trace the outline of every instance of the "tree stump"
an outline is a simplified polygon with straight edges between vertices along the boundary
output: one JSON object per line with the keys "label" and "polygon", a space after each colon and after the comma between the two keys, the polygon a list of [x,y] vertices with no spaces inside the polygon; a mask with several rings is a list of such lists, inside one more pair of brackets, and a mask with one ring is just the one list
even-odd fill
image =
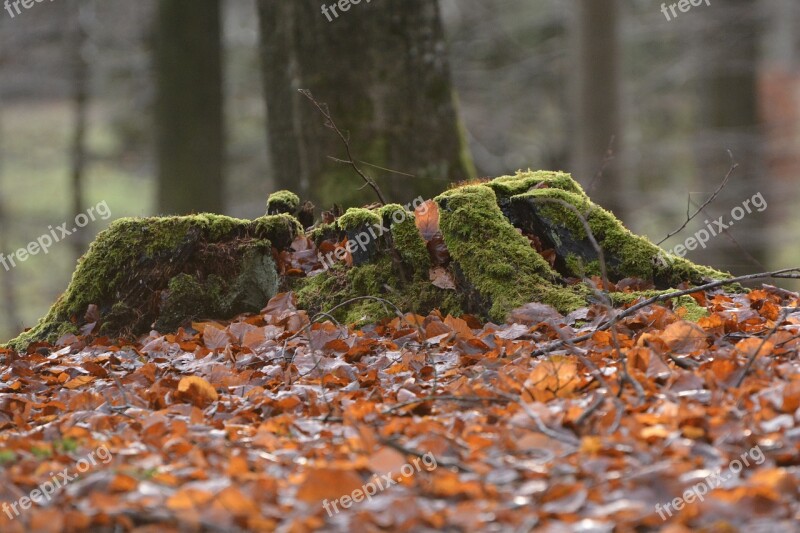
{"label": "tree stump", "polygon": [[[569,175],[561,172],[525,172],[452,188],[414,211],[396,204],[371,208],[352,208],[336,220],[304,230],[297,217],[308,221],[309,206],[284,190],[269,197],[267,215],[251,221],[210,214],[118,220],[100,234],[79,263],[68,288],[36,326],[8,343],[19,352],[36,342],[54,342],[64,334],[89,333],[125,337],[145,333],[152,328],[167,332],[198,318],[230,318],[243,312],[258,312],[277,292],[294,291],[300,306],[312,312],[328,312],[346,323],[369,323],[395,314],[380,300],[363,299],[346,306],[339,305],[358,296],[377,296],[406,312],[427,313],[434,309],[456,315],[468,313],[488,320],[503,321],[512,310],[532,301],[548,304],[564,314],[589,304],[594,293],[581,279],[600,274],[599,256],[583,224],[587,222],[597,242],[603,249],[610,282],[636,277],[642,285],[661,290],[687,283],[696,285],[731,275],[670,255],[644,238],[630,233],[611,213],[595,205]],[[633,301],[640,293],[618,292],[610,294],[615,302]],[[584,217],[565,207],[562,202],[572,206]]]}

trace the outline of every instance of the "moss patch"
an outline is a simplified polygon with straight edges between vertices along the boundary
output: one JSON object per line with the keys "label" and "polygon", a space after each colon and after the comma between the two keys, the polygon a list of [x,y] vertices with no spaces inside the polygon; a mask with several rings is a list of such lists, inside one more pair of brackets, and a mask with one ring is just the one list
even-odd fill
{"label": "moss patch", "polygon": [[210,214],[179,217],[126,218],[116,221],[95,240],[88,251],[80,260],[67,289],[34,328],[7,343],[20,352],[34,341],[53,341],[67,333],[75,333],[87,320],[84,315],[91,304],[96,305],[101,316],[101,332],[110,335],[138,334],[147,331],[157,319],[160,327],[169,328],[200,313],[220,317],[246,311],[257,311],[277,289],[277,276],[271,254],[272,243],[290,243],[300,229],[297,221],[287,215],[267,216],[251,221]]}
{"label": "moss patch", "polygon": [[[457,316],[462,314],[462,295],[456,291],[440,289],[434,286],[427,280],[419,279],[406,283],[401,283],[389,257],[382,257],[372,264],[350,269],[339,264],[324,272],[309,278],[299,278],[294,281],[294,286],[300,307],[314,313],[322,311],[329,312],[335,307],[349,300],[366,295],[376,296],[391,302],[404,312],[427,313],[434,309],[439,309],[442,313]],[[343,306],[332,312],[333,316],[342,322],[353,325],[362,325],[376,322],[395,315],[395,309],[376,300],[362,300]]]}
{"label": "moss patch", "polygon": [[427,280],[429,271],[431,267],[431,260],[424,240],[416,227],[414,215],[398,204],[389,204],[380,209],[380,213],[384,227],[389,227],[394,245],[399,252],[401,259],[410,269],[415,279],[422,280]]}
{"label": "moss patch", "polygon": [[575,213],[556,202],[548,201],[553,199],[562,201],[573,206],[583,215],[605,256],[610,278],[614,281],[628,277],[638,278],[652,282],[659,288],[675,287],[684,281],[699,284],[708,280],[730,278],[729,274],[695,264],[685,259],[668,254],[645,238],[632,233],[611,213],[593,203],[585,196],[559,188],[532,189],[525,193],[510,198],[516,221],[531,220],[533,224],[527,229],[546,236],[564,262],[565,274],[579,277],[599,273],[598,257],[589,240],[582,222]]}
{"label": "moss patch", "polygon": [[297,210],[300,204],[300,198],[293,192],[285,190],[281,190],[271,194],[268,198],[267,203],[267,215],[288,214],[294,214]]}
{"label": "moss patch", "polygon": [[501,321],[509,311],[528,302],[537,301],[549,304],[563,312],[568,312],[585,305],[583,290],[579,288],[560,287],[555,284],[558,275],[549,265],[531,246],[527,239],[514,228],[499,209],[494,191],[486,185],[472,185],[449,191],[435,198],[440,210],[440,226],[446,243],[451,255],[479,295],[490,302],[489,319]]}
{"label": "moss patch", "polygon": [[534,187],[544,187],[560,189],[576,194],[584,198],[588,198],[582,188],[569,174],[558,171],[529,171],[519,171],[513,175],[499,177],[486,183],[496,194],[499,199],[507,198],[527,192]]}
{"label": "moss patch", "polygon": [[381,218],[379,214],[372,210],[361,208],[349,208],[342,216],[337,219],[337,223],[339,228],[344,231],[357,231],[381,222]]}
{"label": "moss patch", "polygon": [[[338,308],[343,302],[367,295],[389,300],[404,312],[427,313],[437,308],[446,314],[472,313],[494,321],[503,321],[510,311],[533,300],[551,305],[564,314],[588,304],[593,293],[586,285],[567,285],[564,277],[583,277],[600,274],[600,264],[578,215],[551,200],[566,202],[582,213],[603,249],[612,280],[631,277],[652,281],[658,289],[725,278],[730,275],[669,255],[643,237],[632,234],[613,215],[592,203],[578,184],[563,172],[528,171],[478,184],[461,186],[435,197],[440,216],[439,225],[451,259],[445,266],[457,290],[439,289],[428,280],[432,262],[426,244],[415,225],[414,214],[396,203],[376,209],[352,208],[332,224],[318,226],[309,235],[316,244],[346,237],[359,243],[359,251],[352,250],[353,268],[339,264],[312,277],[279,279],[273,259],[273,249],[286,250],[304,229],[293,215],[301,202],[295,194],[283,190],[270,196],[267,216],[250,221],[209,214],[188,216],[118,220],[100,234],[79,263],[70,285],[36,327],[8,343],[19,352],[35,341],[53,341],[67,333],[77,333],[94,316],[86,317],[90,304],[98,306],[100,333],[112,336],[142,333],[154,326],[163,332],[195,318],[228,318],[241,312],[258,311],[280,288],[296,290],[300,305],[311,312],[330,311],[340,320],[353,324],[374,322],[394,314],[394,308],[366,298]],[[533,248],[526,234],[535,236],[558,253],[554,268]],[[689,297],[674,302],[690,320],[706,313]],[[649,293],[612,293],[613,302],[621,305]]]}

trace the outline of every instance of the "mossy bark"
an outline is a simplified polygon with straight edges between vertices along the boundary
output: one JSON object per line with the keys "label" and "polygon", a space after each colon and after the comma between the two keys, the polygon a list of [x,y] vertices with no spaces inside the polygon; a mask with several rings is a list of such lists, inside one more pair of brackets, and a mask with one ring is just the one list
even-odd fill
{"label": "mossy bark", "polygon": [[[593,292],[578,279],[599,273],[599,260],[579,217],[559,202],[565,202],[581,213],[604,252],[610,279],[638,278],[660,289],[730,277],[729,275],[670,255],[642,237],[632,234],[610,213],[595,205],[569,175],[557,172],[522,172],[483,183],[466,185],[449,190],[434,199],[439,211],[439,228],[448,254],[433,256],[415,223],[414,214],[395,204],[373,209],[352,209],[331,224],[321,225],[307,234],[315,244],[350,242],[347,266],[343,261],[324,262],[325,270],[306,277],[279,277],[272,253],[290,249],[293,241],[304,229],[291,214],[269,215],[250,221],[214,215],[119,220],[99,236],[80,263],[67,290],[37,326],[9,343],[18,351],[37,341],[52,341],[66,333],[75,333],[91,322],[102,335],[126,335],[142,333],[153,327],[165,332],[198,317],[224,318],[261,309],[274,293],[284,290],[295,290],[300,306],[312,312],[324,311],[347,323],[369,323],[394,314],[394,309],[377,300],[361,299],[342,307],[343,302],[368,295],[385,299],[405,312],[426,313],[434,309],[456,315],[467,313],[500,322],[515,308],[532,301],[544,302],[565,313],[587,305]],[[293,211],[300,203],[298,198],[284,194],[270,198],[269,212]],[[553,267],[531,244],[531,235],[557,254]],[[633,299],[638,295],[619,292],[616,304]]]}
{"label": "mossy bark", "polygon": [[104,335],[121,336],[143,333],[153,327],[167,331],[197,317],[224,318],[243,312],[257,312],[278,290],[280,282],[272,256],[272,247],[285,248],[302,229],[294,218],[286,215],[266,216],[251,221],[210,214],[177,217],[129,218],[118,220],[98,236],[88,251],[80,260],[68,288],[35,327],[9,342],[9,346],[21,351],[34,342],[53,342],[65,334],[91,330]]}

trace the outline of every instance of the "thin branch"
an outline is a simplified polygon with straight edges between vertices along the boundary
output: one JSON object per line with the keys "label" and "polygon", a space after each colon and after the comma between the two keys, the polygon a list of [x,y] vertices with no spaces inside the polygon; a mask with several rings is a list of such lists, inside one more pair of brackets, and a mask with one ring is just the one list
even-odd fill
{"label": "thin branch", "polygon": [[668,234],[655,245],[660,245],[668,239],[684,230],[691,221],[706,207],[715,201],[720,192],[723,190],[736,168],[738,168],[738,164],[734,161],[732,153],[728,151],[729,156],[731,159],[731,166],[726,175],[718,187],[714,192],[691,216],[689,213],[688,201],[687,204],[687,218],[681,226]]}
{"label": "thin branch", "polygon": [[595,187],[597,181],[601,179],[606,168],[611,161],[615,158],[614,153],[613,147],[615,140],[616,135],[612,135],[609,142],[605,155],[600,167],[592,179],[587,186],[586,190],[589,192],[593,191]]}
{"label": "thin branch", "polygon": [[393,405],[382,411],[381,415],[386,415],[391,414],[403,408],[429,401],[450,401],[460,403],[507,403],[511,400],[501,397],[462,396],[448,395],[441,395],[439,396],[429,395]]}
{"label": "thin branch", "polygon": [[[721,228],[721,233],[732,242],[739,251],[743,254],[755,265],[763,271],[767,268],[742,246],[729,230],[725,228]],[[693,201],[691,205],[696,205]]]}
{"label": "thin branch", "polygon": [[[706,291],[719,287],[746,281],[761,279],[800,279],[800,267],[795,267],[775,271],[746,275],[719,280],[691,288],[661,294],[642,301],[622,311],[612,318],[600,325],[591,332],[571,339],[571,342],[577,343],[585,341],[591,338],[595,332],[607,330],[620,320],[631,315],[640,310],[653,304],[662,302],[693,293]],[[554,341],[530,354],[533,357],[542,355],[564,347],[567,344],[563,341]]]}
{"label": "thin branch", "polygon": [[[535,424],[538,431],[549,437],[569,445],[578,447],[581,441],[571,434],[555,430],[547,426],[538,414],[526,403],[517,398],[509,397],[514,403],[520,406],[525,413]],[[530,396],[533,397],[532,393],[528,392]]]}
{"label": "thin branch", "polygon": [[605,257],[603,250],[596,239],[587,218],[573,205],[561,199],[545,197],[540,198],[530,198],[529,200],[535,202],[545,202],[555,203],[573,212],[578,218],[582,224],[585,232],[597,255],[601,271],[603,287],[601,291],[596,290],[608,314],[612,317],[610,325],[612,340],[620,366],[620,395],[626,381],[634,388],[640,401],[646,396],[642,385],[629,374],[627,367],[627,355],[621,350],[615,325],[617,311],[613,306],[607,290],[610,285]]}
{"label": "thin branch", "polygon": [[769,340],[776,332],[788,315],[787,310],[782,310],[778,318],[768,334],[764,337],[756,350],[749,355],[748,359],[739,376],[735,384],[736,388],[740,387],[746,376],[755,362],[755,360],[762,349]]}
{"label": "thin branch", "polygon": [[327,105],[316,100],[308,89],[298,89],[298,92],[304,96],[313,104],[326,120],[325,126],[333,130],[341,140],[344,145],[347,156],[347,160],[343,162],[351,166],[356,173],[364,180],[367,185],[371,187],[378,197],[381,204],[386,205],[387,203],[380,189],[375,181],[361,170],[354,158],[352,154],[349,140],[338,127],[332,117]]}
{"label": "thin branch", "polygon": [[[403,454],[415,457],[420,459],[424,458],[426,454],[405,446],[393,440],[385,438],[381,438],[377,441],[383,445],[391,448]],[[442,460],[436,457],[436,464],[447,467],[454,468],[465,473],[470,473],[473,471],[467,466],[458,461],[454,461]]]}

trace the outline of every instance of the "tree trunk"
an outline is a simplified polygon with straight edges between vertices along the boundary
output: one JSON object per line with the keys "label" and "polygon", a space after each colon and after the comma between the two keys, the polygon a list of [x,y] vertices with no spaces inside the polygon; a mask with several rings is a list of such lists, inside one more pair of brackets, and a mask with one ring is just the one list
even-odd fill
{"label": "tree trunk", "polygon": [[[15,272],[10,267],[7,271],[4,267],[0,266],[0,286],[3,296],[2,314],[4,315],[4,326],[10,332],[17,330],[21,326],[22,322],[18,310],[18,304],[15,281]],[[8,236],[9,222],[5,208],[5,202],[2,192],[2,183],[0,183],[0,253],[5,253],[10,251]],[[2,105],[0,105],[0,182],[2,181],[3,173],[3,146]],[[0,57],[0,64],[2,64],[4,58]]]}
{"label": "tree trunk", "polygon": [[431,0],[391,0],[353,5],[347,12],[321,13],[319,3],[276,0],[259,0],[265,99],[267,108],[269,145],[276,187],[295,190],[300,196],[330,205],[333,201],[355,206],[375,199],[349,167],[331,160],[329,156],[345,159],[343,146],[334,133],[325,127],[319,112],[296,90],[309,89],[320,102],[327,103],[339,127],[349,132],[354,158],[375,166],[362,165],[374,175],[381,188],[393,201],[406,202],[417,195],[431,195],[443,189],[449,180],[463,180],[472,176],[471,163],[462,139],[451,82],[438,3]]}
{"label": "tree trunk", "polygon": [[[731,164],[728,149],[739,166],[720,198],[704,214],[703,220],[714,220],[721,215],[726,223],[732,221],[732,211],[760,192],[768,204],[773,199],[769,193],[769,182],[764,178],[763,147],[758,109],[758,57],[759,35],[757,2],[753,0],[731,0],[710,10],[698,12],[698,16],[705,17],[707,31],[716,36],[713,42],[704,42],[699,49],[699,133],[696,148],[698,170],[694,189],[706,194],[693,196],[698,206],[708,197],[725,175]],[[755,270],[767,270],[769,244],[764,232],[769,220],[766,213],[754,211],[727,230],[727,234],[713,239],[702,253],[705,261],[725,270],[740,274]]]}
{"label": "tree trunk", "polygon": [[[90,3],[81,5],[76,0],[73,4],[74,14],[74,27],[70,45],[71,49],[73,95],[73,125],[71,155],[71,167],[72,213],[73,219],[85,209],[84,202],[84,176],[87,162],[86,143],[88,125],[90,77],[89,65],[85,55],[87,38],[86,21],[87,11],[95,7]],[[88,243],[84,232],[80,232],[73,241],[72,245],[76,261],[85,251],[85,247]]]}
{"label": "tree trunk", "polygon": [[220,0],[162,0],[158,7],[155,65],[157,87],[156,116],[158,175],[158,209],[163,214],[184,214],[192,212],[224,212],[224,169],[221,26]]}
{"label": "tree trunk", "polygon": [[574,75],[575,114],[573,120],[575,146],[572,167],[572,172],[599,204],[624,220],[626,212],[625,196],[621,165],[619,161],[622,136],[620,113],[619,59],[620,55],[618,29],[618,0],[578,0],[578,6],[574,28],[575,53],[577,61],[573,71]]}

